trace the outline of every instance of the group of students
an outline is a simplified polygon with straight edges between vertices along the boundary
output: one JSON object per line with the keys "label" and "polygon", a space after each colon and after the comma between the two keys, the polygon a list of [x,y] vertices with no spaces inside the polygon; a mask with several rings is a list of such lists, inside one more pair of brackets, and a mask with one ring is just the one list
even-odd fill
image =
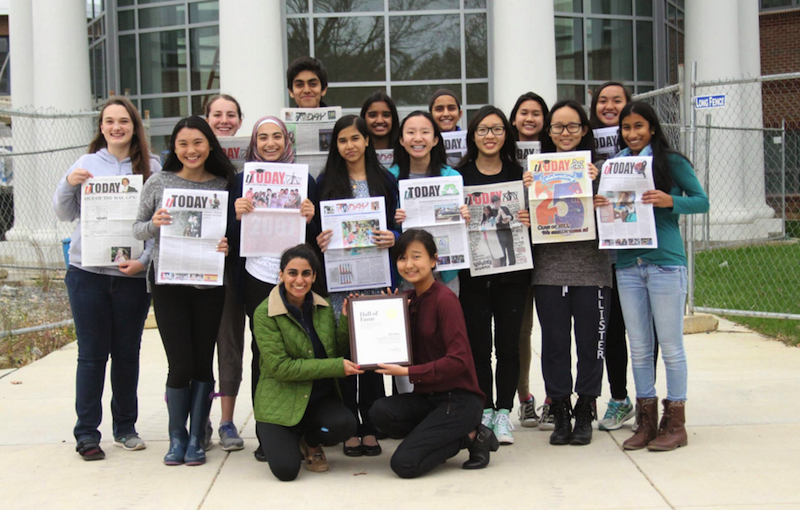
{"label": "group of students", "polygon": [[[235,135],[244,120],[238,102],[228,94],[215,97],[206,106],[206,118],[188,116],[175,125],[163,169],[149,151],[138,111],[126,98],[112,98],[102,107],[98,131],[88,150],[64,175],[53,198],[56,215],[63,221],[80,220],[81,183],[98,176],[140,174],[146,180],[132,234],[146,243],[141,258],[106,267],[82,267],[79,221],[73,234],[66,282],[75,323],[79,351],[76,384],[76,450],[86,461],[104,458],[98,431],[106,364],[110,353],[114,444],[130,451],[146,448],[136,431],[139,346],[151,295],[169,366],[166,388],[170,443],[164,464],[202,465],[214,431],[208,418],[213,397],[221,396],[220,446],[227,451],[245,447],[232,420],[242,375],[245,314],[253,337],[252,394],[259,445],[254,453],[281,480],[294,480],[302,464],[316,473],[329,469],[322,447],[342,443],[345,456],[380,455],[382,437],[404,438],[391,458],[391,467],[400,477],[418,477],[468,448],[465,470],[487,467],[491,450],[514,442],[510,414],[518,393],[520,424],[552,431],[550,444],[589,445],[606,362],[612,397],[598,428],[612,431],[636,415],[635,434],[622,445],[627,449],[670,450],[687,444],[684,422],[687,370],[681,330],[686,292],[686,261],[678,223],[679,215],[707,212],[709,203],[687,158],[670,148],[655,112],[645,103],[633,102],[621,82],[608,82],[594,91],[589,118],[576,100],[559,101],[550,108],[540,96],[529,92],[519,97],[509,117],[493,105],[482,107],[469,121],[466,153],[455,169],[448,165],[441,133],[456,130],[463,111],[455,93],[441,89],[430,99],[429,112],[415,111],[400,121],[393,100],[379,91],[366,99],[360,116],[345,115],[335,123],[327,165],[316,181],[308,179],[307,197],[297,211],[306,219],[306,243],[286,250],[281,257],[239,257],[240,220],[257,207],[221,147],[217,137]],[[535,269],[475,277],[468,270],[436,272],[437,249],[432,235],[420,229],[401,230],[407,213],[398,204],[398,180],[460,175],[465,186],[520,181],[528,188],[534,180],[516,161],[515,141],[540,141],[542,152],[592,151],[594,164],[589,169],[597,190],[599,161],[594,154],[594,127],[619,127],[619,156],[652,156],[656,189],[643,194],[643,202],[655,206],[658,249],[599,250],[596,240],[533,246]],[[387,229],[371,231],[375,247],[390,250],[397,286],[409,298],[412,366],[384,365],[367,372],[348,359],[347,299],[352,295],[392,292],[373,289],[327,294],[321,262],[333,233],[320,227],[319,200],[385,196]],[[224,287],[157,284],[160,227],[171,223],[170,211],[161,207],[164,188],[229,191],[228,233],[216,247],[227,256]],[[295,163],[287,126],[272,115],[255,122],[245,160],[250,162]],[[288,66],[286,87],[299,108],[319,107],[327,90],[327,73],[319,60],[303,56]],[[537,409],[529,381],[534,300],[542,332],[542,368],[546,393],[544,404]],[[658,344],[666,367],[667,393],[660,425],[654,382]],[[636,389],[636,412],[627,394],[627,330]],[[387,170],[380,165],[375,149],[394,149],[394,165]],[[577,380],[573,382],[570,353],[573,320],[577,354]],[[220,393],[216,393],[212,362],[217,346]],[[383,375],[393,376],[392,396],[385,395]],[[530,212],[520,209],[516,219],[530,227]],[[608,204],[607,198],[595,195],[595,208]],[[469,222],[469,210],[463,205],[460,214]]]}

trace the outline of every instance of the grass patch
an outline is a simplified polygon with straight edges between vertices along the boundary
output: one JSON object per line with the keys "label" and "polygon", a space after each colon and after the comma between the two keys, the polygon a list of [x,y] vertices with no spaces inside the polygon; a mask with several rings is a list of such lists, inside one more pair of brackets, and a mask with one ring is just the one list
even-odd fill
{"label": "grass patch", "polygon": [[[753,311],[800,314],[800,243],[788,241],[760,245],[717,249],[695,253],[695,306]],[[775,337],[791,345],[800,344],[800,321],[732,316],[726,318],[764,334]],[[797,230],[794,234],[800,237],[800,220],[787,221],[787,233],[790,229]]]}

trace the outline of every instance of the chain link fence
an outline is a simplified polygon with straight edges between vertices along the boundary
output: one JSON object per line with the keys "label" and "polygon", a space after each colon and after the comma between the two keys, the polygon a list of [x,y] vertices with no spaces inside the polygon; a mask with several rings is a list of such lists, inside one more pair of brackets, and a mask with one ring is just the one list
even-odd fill
{"label": "chain link fence", "polygon": [[711,208],[708,214],[682,218],[690,275],[688,303],[690,311],[770,318],[800,319],[800,155],[800,72],[744,79],[703,82],[690,80],[688,94],[680,84],[633,97],[650,103],[658,114],[673,147],[680,150],[692,160],[698,177],[709,196]]}
{"label": "chain link fence", "polygon": [[[72,339],[68,329],[71,314],[63,280],[66,268],[65,251],[74,224],[59,222],[52,210],[52,196],[60,179],[69,167],[86,151],[97,126],[98,112],[66,113],[28,109],[0,109],[0,368],[11,368],[24,364]],[[33,340],[19,335],[35,333]]]}

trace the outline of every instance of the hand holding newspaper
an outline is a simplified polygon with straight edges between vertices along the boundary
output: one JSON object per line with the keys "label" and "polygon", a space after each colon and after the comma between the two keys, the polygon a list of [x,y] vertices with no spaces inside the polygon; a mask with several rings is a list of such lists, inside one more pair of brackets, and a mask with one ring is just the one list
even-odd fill
{"label": "hand holding newspaper", "polygon": [[227,214],[228,192],[168,188],[163,191],[162,208],[168,209],[172,219],[171,223],[160,227],[160,239],[159,265],[156,284],[172,284],[221,286],[223,281],[225,253],[217,251],[218,242],[225,236],[227,223]]}
{"label": "hand holding newspaper", "polygon": [[81,213],[82,265],[87,267],[104,266],[118,266],[125,261],[138,259],[142,256],[143,242],[135,239],[132,233],[132,226],[137,214],[143,182],[142,175],[127,175],[123,176],[95,177],[84,182],[81,186]]}
{"label": "hand holding newspaper", "polygon": [[606,198],[611,203],[596,209],[600,249],[625,249],[654,248],[658,247],[653,205],[641,202],[643,193],[655,189],[652,171],[652,157],[622,157],[607,160],[602,167],[598,195]]}
{"label": "hand holding newspaper", "polygon": [[406,218],[402,225],[404,230],[411,228],[420,228],[430,232],[437,244],[438,261],[436,271],[463,269],[470,268],[469,245],[466,224],[460,214],[460,207],[464,202],[464,191],[463,180],[461,176],[418,179],[404,179],[399,182],[400,206],[406,213]]}

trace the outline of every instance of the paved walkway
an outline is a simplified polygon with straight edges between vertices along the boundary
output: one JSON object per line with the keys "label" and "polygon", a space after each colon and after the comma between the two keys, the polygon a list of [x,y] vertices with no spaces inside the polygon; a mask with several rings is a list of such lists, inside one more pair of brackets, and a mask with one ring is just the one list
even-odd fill
{"label": "paved walkway", "polygon": [[[200,467],[165,467],[160,462],[167,449],[167,414],[163,398],[166,362],[157,330],[147,330],[143,339],[138,430],[149,446],[145,451],[126,452],[111,445],[110,418],[102,424],[105,461],[85,462],[74,452],[74,383],[77,348],[74,343],[22,369],[0,375],[0,505],[3,509],[80,508],[246,509],[251,508],[385,508],[491,509],[630,508],[800,508],[800,350],[765,338],[722,320],[718,333],[687,335],[690,401],[687,405],[689,446],[672,453],[624,452],[619,446],[630,434],[629,425],[614,433],[596,432],[592,444],[585,447],[550,447],[546,431],[517,428],[514,446],[501,447],[485,471],[461,471],[466,451],[420,480],[400,480],[389,470],[389,458],[398,442],[383,440],[384,454],[378,458],[344,458],[340,448],[327,448],[331,472],[319,475],[303,470],[295,483],[281,483],[271,476],[266,464],[257,463],[250,454],[256,443],[248,384],[244,384],[235,420],[246,442],[246,451],[225,453],[217,446],[208,453],[208,463]],[[540,365],[535,361],[531,375],[536,398],[544,396]],[[665,395],[663,366],[659,367],[659,393]],[[219,405],[215,403],[211,419],[219,421]],[[110,397],[107,393],[104,406],[108,414]]]}

